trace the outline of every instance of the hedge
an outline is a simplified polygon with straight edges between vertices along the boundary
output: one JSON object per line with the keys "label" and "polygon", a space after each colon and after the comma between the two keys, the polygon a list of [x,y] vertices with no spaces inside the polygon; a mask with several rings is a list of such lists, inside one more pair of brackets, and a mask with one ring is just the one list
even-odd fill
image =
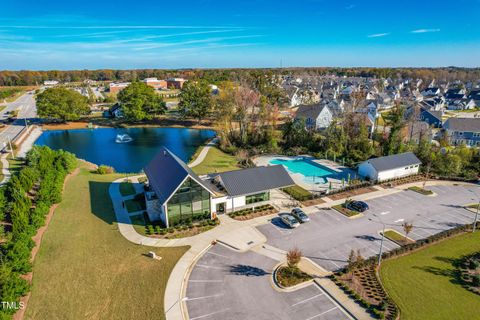
{"label": "hedge", "polygon": [[[0,189],[0,212],[4,213],[1,218],[12,225],[12,229],[7,231],[2,228],[0,232],[7,241],[0,245],[0,253],[3,261],[0,267],[0,301],[14,302],[18,304],[20,297],[28,293],[30,284],[20,276],[31,271],[32,267],[30,260],[31,252],[35,244],[31,237],[36,233],[37,229],[45,223],[45,218],[51,206],[61,201],[63,185],[66,175],[76,167],[77,160],[73,154],[63,151],[54,151],[47,147],[34,146],[27,154],[25,166],[15,175],[11,179],[5,186]],[[2,304],[0,311],[0,319],[9,318],[17,310],[4,308]]]}

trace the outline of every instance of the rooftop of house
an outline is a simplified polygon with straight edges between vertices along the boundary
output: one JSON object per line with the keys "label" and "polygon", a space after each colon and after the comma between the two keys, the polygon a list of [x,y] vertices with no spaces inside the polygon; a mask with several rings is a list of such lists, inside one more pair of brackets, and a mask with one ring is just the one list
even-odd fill
{"label": "rooftop of house", "polygon": [[444,123],[444,128],[452,131],[471,132],[480,132],[480,118],[450,118]]}
{"label": "rooftop of house", "polygon": [[412,165],[418,165],[422,162],[411,152],[407,152],[405,153],[397,154],[393,155],[374,158],[365,161],[369,163],[378,171],[385,171],[395,169]]}
{"label": "rooftop of house", "polygon": [[321,112],[322,112],[324,108],[329,108],[324,104],[314,104],[312,105],[300,105],[297,110],[296,113],[295,117],[298,118],[303,118],[308,119],[306,118],[316,119]]}

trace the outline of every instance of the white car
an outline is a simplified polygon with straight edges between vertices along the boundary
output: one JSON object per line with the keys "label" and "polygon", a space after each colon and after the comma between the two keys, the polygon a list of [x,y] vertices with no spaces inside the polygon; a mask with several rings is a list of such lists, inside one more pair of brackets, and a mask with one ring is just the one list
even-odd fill
{"label": "white car", "polygon": [[292,215],[288,213],[280,213],[279,216],[283,223],[287,225],[287,226],[291,228],[295,228],[299,226],[300,224],[296,218]]}

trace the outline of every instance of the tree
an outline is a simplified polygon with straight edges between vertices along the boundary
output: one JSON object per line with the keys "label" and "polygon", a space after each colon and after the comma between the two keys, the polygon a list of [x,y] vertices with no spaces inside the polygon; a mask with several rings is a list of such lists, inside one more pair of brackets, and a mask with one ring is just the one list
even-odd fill
{"label": "tree", "polygon": [[200,121],[211,112],[213,103],[212,99],[211,90],[208,82],[204,81],[190,81],[186,82],[180,94],[179,108],[180,114],[184,117],[192,117]]}
{"label": "tree", "polygon": [[118,94],[118,100],[121,106],[124,117],[129,120],[136,121],[148,120],[152,119],[154,115],[162,114],[166,111],[166,107],[162,97],[156,94],[153,88],[142,82],[133,82]]}
{"label": "tree", "polygon": [[290,249],[287,253],[287,264],[289,268],[297,268],[298,263],[300,262],[303,255],[302,251],[301,250],[297,248],[292,248],[294,249]]}
{"label": "tree", "polygon": [[413,227],[413,224],[412,223],[404,222],[402,225],[403,229],[405,233],[405,241],[407,240],[408,234],[412,231]]}
{"label": "tree", "polygon": [[79,93],[62,87],[50,88],[37,95],[36,102],[39,117],[58,119],[65,121],[77,120],[82,116],[87,115],[90,111],[88,104],[88,99]]}

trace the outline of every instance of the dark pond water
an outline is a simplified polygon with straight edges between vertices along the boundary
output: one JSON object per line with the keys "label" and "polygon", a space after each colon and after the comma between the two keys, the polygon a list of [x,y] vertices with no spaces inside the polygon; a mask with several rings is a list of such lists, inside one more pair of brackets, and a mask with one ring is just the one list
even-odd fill
{"label": "dark pond water", "polygon": [[[104,164],[114,167],[117,172],[126,172],[130,173],[139,172],[154,156],[161,146],[165,146],[183,160],[187,162],[199,146],[207,140],[215,136],[215,132],[210,130],[203,130],[180,128],[130,128],[126,129],[104,128],[97,129],[59,130],[45,131],[34,144],[48,146],[53,149],[62,149],[74,153],[77,157],[99,165]],[[117,134],[127,134],[134,140],[127,143],[116,143]]]}

